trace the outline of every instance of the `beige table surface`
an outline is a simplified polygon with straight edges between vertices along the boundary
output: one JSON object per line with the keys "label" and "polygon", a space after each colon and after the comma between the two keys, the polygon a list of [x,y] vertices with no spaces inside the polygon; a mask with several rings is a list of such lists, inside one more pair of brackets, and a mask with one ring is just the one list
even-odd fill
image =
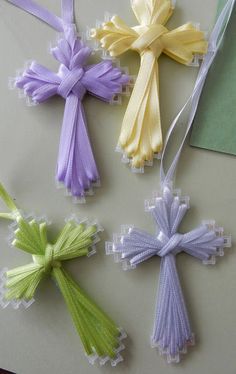
{"label": "beige table surface", "polygon": [[[1,48],[0,69],[1,95],[0,118],[0,178],[26,212],[45,213],[53,222],[53,229],[59,229],[64,219],[72,213],[77,213],[82,217],[97,217],[105,229],[96,255],[89,259],[72,261],[67,266],[79,282],[102,307],[128,332],[127,349],[124,354],[125,361],[113,370],[110,366],[102,367],[90,366],[83,354],[79,338],[76,334],[61,296],[50,280],[42,285],[37,294],[37,302],[28,310],[15,311],[11,309],[0,310],[0,366],[20,374],[89,374],[94,373],[157,374],[236,374],[236,255],[232,249],[213,267],[206,267],[186,254],[178,257],[178,268],[189,312],[193,330],[196,334],[196,347],[191,348],[179,366],[169,366],[148,343],[152,327],[159,270],[159,259],[154,259],[132,272],[123,272],[120,265],[114,264],[113,259],[104,255],[104,241],[110,239],[113,232],[118,232],[121,223],[132,223],[151,232],[155,229],[151,219],[144,211],[144,199],[150,197],[159,184],[159,166],[158,162],[143,175],[134,175],[120,161],[120,155],[114,152],[122,119],[127,102],[118,107],[110,106],[90,97],[86,98],[85,103],[89,130],[101,175],[102,185],[93,198],[89,198],[87,205],[73,205],[71,199],[64,197],[63,191],[55,189],[54,174],[64,104],[63,100],[57,98],[37,107],[27,107],[24,100],[18,100],[17,91],[9,91],[7,85],[9,76],[14,76],[16,69],[21,68],[26,60],[35,59],[51,68],[56,68],[57,64],[47,52],[47,45],[55,39],[56,33],[46,25],[2,0],[0,4],[0,40]],[[181,159],[176,186],[181,186],[183,191],[191,196],[191,209],[183,223],[183,230],[192,229],[204,219],[214,219],[236,237],[236,158],[225,155],[191,148],[186,145]],[[160,60],[161,76],[161,102],[163,126],[165,131],[192,89],[197,70],[179,65],[164,57]],[[76,5],[76,20],[82,32],[88,25],[93,26],[97,19],[102,20],[104,11],[120,14],[130,25],[135,22],[128,0],[77,0]],[[173,28],[189,20],[199,21],[205,31],[213,24],[217,0],[178,0],[176,11],[170,23]],[[8,234],[7,224],[3,221],[0,226],[1,248],[0,267],[12,267],[27,263],[30,259],[26,254],[9,247],[5,239]],[[138,56],[130,53],[121,59],[122,65],[129,65],[131,74],[137,74]],[[59,1],[41,0],[43,4],[59,14]]]}

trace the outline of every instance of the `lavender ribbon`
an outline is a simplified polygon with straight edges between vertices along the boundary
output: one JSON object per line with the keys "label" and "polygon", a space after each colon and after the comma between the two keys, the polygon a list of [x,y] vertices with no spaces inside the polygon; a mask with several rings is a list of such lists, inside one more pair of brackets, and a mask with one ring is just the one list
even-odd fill
{"label": "lavender ribbon", "polygon": [[[230,237],[223,236],[223,229],[215,226],[215,222],[204,222],[197,228],[184,234],[178,232],[179,227],[189,207],[189,197],[182,198],[177,192],[172,189],[173,181],[182,150],[193,121],[208,72],[216,56],[221,44],[235,4],[236,0],[228,0],[219,17],[209,38],[209,49],[202,63],[193,92],[185,105],[175,119],[169,129],[161,161],[160,177],[162,189],[161,193],[147,204],[147,210],[152,213],[157,227],[157,232],[155,236],[133,227],[123,227],[121,235],[115,235],[113,241],[106,246],[107,254],[115,255],[116,260],[122,262],[125,270],[132,269],[154,256],[161,257],[159,287],[153,331],[151,339],[152,346],[159,348],[160,353],[167,356],[167,361],[176,363],[180,361],[180,353],[186,353],[188,346],[194,344],[194,337],[191,328],[176,266],[176,257],[179,253],[183,252],[200,260],[205,264],[215,264],[215,256],[223,256],[224,249],[231,246]],[[177,127],[184,133],[179,144],[175,142],[177,149],[166,173],[165,168],[167,153],[167,149]],[[184,116],[190,104],[190,114],[186,124],[184,120]]]}
{"label": "lavender ribbon", "polygon": [[178,232],[179,227],[188,209],[188,197],[182,198],[174,193],[169,186],[165,186],[161,195],[149,204],[148,209],[152,214],[157,226],[157,233],[155,236],[133,227],[124,227],[120,236],[115,236],[113,243],[107,243],[107,254],[113,254],[118,257],[117,260],[122,262],[125,270],[136,268],[140,264],[146,261],[152,257],[157,256],[161,258],[159,287],[153,331],[151,342],[153,347],[158,347],[161,354],[166,354],[168,362],[179,362],[180,358],[180,353],[185,353],[188,346],[194,344],[194,336],[191,329],[186,307],[176,267],[176,257],[179,253],[184,252],[200,260],[205,264],[215,264],[215,256],[223,256],[224,253],[223,248],[230,246],[230,239],[223,236],[223,229],[216,227],[214,222],[204,222],[197,228],[184,234]]}
{"label": "lavender ribbon", "polygon": [[24,90],[24,93],[32,99],[33,103],[41,103],[47,100],[54,95],[59,95],[64,98],[66,102],[61,134],[58,158],[56,179],[65,185],[72,195],[79,198],[84,197],[85,193],[92,188],[93,184],[97,183],[100,179],[89,138],[82,101],[86,92],[106,102],[110,102],[115,95],[122,92],[122,86],[130,81],[128,76],[122,73],[120,69],[113,67],[112,62],[108,60],[92,65],[87,65],[87,61],[91,53],[91,49],[83,44],[83,43],[77,35],[75,26],[73,23],[73,0],[62,0],[62,19],[55,16],[40,6],[29,0],[14,0],[10,2],[46,22],[58,31],[63,32],[63,36],[58,42],[56,48],[51,48],[52,56],[61,64],[57,74],[36,62],[32,62],[22,75],[16,78],[15,83],[16,87]]}

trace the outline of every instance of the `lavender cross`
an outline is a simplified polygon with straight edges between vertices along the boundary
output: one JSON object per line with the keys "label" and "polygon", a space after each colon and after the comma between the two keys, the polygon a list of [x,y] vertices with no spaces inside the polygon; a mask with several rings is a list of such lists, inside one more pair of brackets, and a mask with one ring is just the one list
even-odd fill
{"label": "lavender cross", "polygon": [[[129,79],[127,75],[123,74],[121,70],[113,66],[111,60],[106,60],[94,65],[87,65],[88,58],[91,54],[91,50],[78,38],[74,24],[60,19],[57,16],[55,23],[62,24],[63,34],[56,47],[51,49],[52,55],[60,64],[59,71],[55,73],[36,62],[32,62],[22,75],[15,78],[15,86],[24,90],[24,93],[32,99],[33,103],[41,103],[47,100],[54,95],[59,95],[66,100],[64,116],[60,142],[56,177],[58,181],[63,183],[73,196],[83,198],[86,192],[92,189],[92,185],[99,182],[99,176],[88,134],[84,110],[82,105],[82,101],[86,92],[106,102],[110,102],[115,95],[121,93],[123,84],[128,83]],[[14,0],[14,4],[34,14],[31,9],[36,8],[36,4],[32,1],[29,2],[31,8],[27,8],[24,0],[24,8],[18,0]],[[38,11],[39,6],[37,6],[37,16],[45,21],[41,15],[46,10]],[[72,1],[70,1],[70,5],[72,10]],[[48,14],[46,13],[48,23],[50,23],[48,19]]]}
{"label": "lavender cross", "polygon": [[196,229],[185,234],[181,234],[177,232],[181,222],[189,207],[189,198],[181,198],[180,195],[176,195],[168,185],[163,188],[162,194],[147,204],[147,210],[151,212],[158,227],[157,235],[154,236],[133,227],[124,226],[121,235],[115,235],[112,243],[107,243],[106,250],[108,254],[114,254],[116,261],[121,261],[125,270],[136,268],[136,266],[154,256],[159,256],[161,259],[161,264],[159,286],[159,296],[156,307],[155,319],[151,343],[153,347],[158,347],[161,354],[166,354],[168,362],[179,362],[180,358],[180,353],[186,353],[187,346],[194,344],[194,336],[191,329],[176,266],[176,255],[182,251],[200,260],[205,264],[215,264],[215,260],[216,256],[224,256],[223,247],[230,247],[230,237],[223,236],[223,229],[216,227],[214,222],[204,222]]}

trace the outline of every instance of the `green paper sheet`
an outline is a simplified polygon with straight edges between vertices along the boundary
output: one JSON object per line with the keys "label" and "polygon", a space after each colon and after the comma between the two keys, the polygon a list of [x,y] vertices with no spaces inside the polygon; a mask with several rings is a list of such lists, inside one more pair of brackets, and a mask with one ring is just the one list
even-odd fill
{"label": "green paper sheet", "polygon": [[[197,114],[195,118],[192,132],[190,140],[190,144],[193,146],[215,151],[236,155],[236,7],[235,7],[225,35],[223,43],[209,72],[207,79],[200,101]],[[219,12],[225,3],[225,0],[220,0],[219,5]]]}

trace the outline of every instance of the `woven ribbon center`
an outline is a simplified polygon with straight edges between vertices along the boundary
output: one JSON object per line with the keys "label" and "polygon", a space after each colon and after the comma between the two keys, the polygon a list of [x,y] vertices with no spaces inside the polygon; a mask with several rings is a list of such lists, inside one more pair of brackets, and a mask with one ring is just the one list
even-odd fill
{"label": "woven ribbon center", "polygon": [[49,274],[54,266],[55,268],[61,267],[61,262],[54,259],[54,250],[52,245],[48,244],[45,251],[45,255],[34,255],[33,257],[33,261],[38,264],[44,267],[44,272],[47,274]]}
{"label": "woven ribbon center", "polygon": [[62,75],[62,79],[60,85],[58,86],[57,93],[65,99],[72,93],[76,95],[81,101],[86,92],[86,88],[84,86],[81,82],[81,78],[83,77],[84,73],[84,69],[80,67],[75,68],[71,70],[69,70],[66,66],[62,65],[60,71]]}
{"label": "woven ribbon center", "polygon": [[157,58],[160,56],[164,48],[164,47],[161,36],[168,32],[168,29],[163,26],[164,25],[158,24],[156,25],[138,26],[134,28],[135,30],[139,35],[139,36],[136,40],[132,45],[132,49],[137,51],[141,54],[145,53],[148,49],[152,51]]}
{"label": "woven ribbon center", "polygon": [[178,233],[177,233],[173,235],[168,239],[167,240],[162,249],[158,252],[158,256],[163,257],[164,257],[170,254],[176,255],[178,252],[178,247],[181,241],[182,241],[183,235]]}

